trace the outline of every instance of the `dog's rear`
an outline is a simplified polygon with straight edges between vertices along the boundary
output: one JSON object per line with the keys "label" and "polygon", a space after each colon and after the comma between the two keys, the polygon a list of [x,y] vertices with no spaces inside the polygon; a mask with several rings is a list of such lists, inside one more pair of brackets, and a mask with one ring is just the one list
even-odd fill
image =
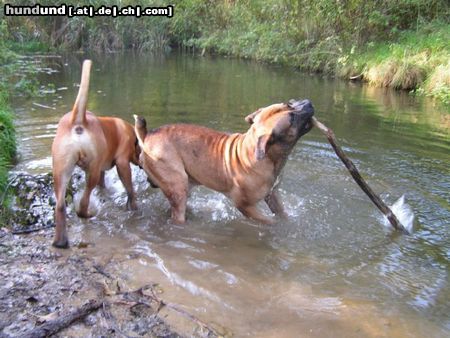
{"label": "dog's rear", "polygon": [[56,136],[52,145],[52,162],[54,182],[54,187],[56,198],[55,220],[56,230],[53,245],[57,247],[68,247],[68,241],[66,229],[66,209],[65,200],[66,188],[76,164],[83,168],[89,166],[90,158],[93,156],[91,138],[86,129],[87,120],[86,115],[86,109],[89,85],[90,71],[92,62],[89,59],[83,62],[81,81],[77,97],[74,105],[72,111],[64,115],[59,122]]}
{"label": "dog's rear", "polygon": [[90,195],[96,185],[103,186],[104,171],[116,166],[120,178],[128,194],[127,206],[131,211],[136,209],[135,195],[133,190],[131,173],[130,162],[137,164],[137,155],[140,151],[134,131],[133,126],[119,118],[111,117],[97,117],[86,110],[87,106],[91,60],[86,60],[83,64],[80,88],[72,111],[64,115],[59,122],[56,135],[52,147],[52,156],[54,184],[56,199],[55,222],[56,228],[53,246],[64,248],[68,246],[68,239],[66,227],[66,210],[65,201],[66,187],[70,179],[75,166],[81,167],[86,173],[86,186],[77,211],[78,217],[90,217],[88,210]]}

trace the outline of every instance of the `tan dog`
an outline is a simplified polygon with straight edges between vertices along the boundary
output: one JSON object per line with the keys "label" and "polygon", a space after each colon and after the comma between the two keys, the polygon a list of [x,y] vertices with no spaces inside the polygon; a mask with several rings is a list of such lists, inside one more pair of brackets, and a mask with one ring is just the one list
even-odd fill
{"label": "tan dog", "polygon": [[256,204],[264,199],[274,214],[284,216],[284,210],[277,193],[277,179],[292,149],[300,137],[308,132],[312,127],[313,106],[309,100],[297,101],[292,100],[288,103],[275,104],[260,109],[245,118],[252,125],[246,133],[227,134],[196,125],[180,124],[166,125],[147,133],[145,118],[135,116],[135,129],[142,151],[139,159],[141,167],[145,170],[151,181],[161,188],[171,205],[171,217],[174,222],[181,223],[185,222],[185,214],[188,191],[191,184],[200,184],[220,192],[232,199],[238,209],[247,217],[266,223],[273,223],[272,219],[266,217],[258,209]]}
{"label": "tan dog", "polygon": [[138,155],[140,151],[132,125],[118,118],[108,117],[97,117],[93,114],[86,111],[91,63],[91,60],[84,60],[80,88],[72,111],[64,115],[59,122],[56,135],[52,145],[52,154],[54,185],[56,200],[55,220],[56,228],[53,245],[62,248],[68,247],[68,239],[66,227],[66,205],[65,200],[66,188],[76,164],[86,172],[86,187],[77,212],[79,217],[89,218],[88,210],[90,195],[96,185],[104,186],[104,171],[116,166],[120,178],[126,189],[128,195],[127,208],[136,209],[135,195],[133,190],[130,163],[138,164]]}

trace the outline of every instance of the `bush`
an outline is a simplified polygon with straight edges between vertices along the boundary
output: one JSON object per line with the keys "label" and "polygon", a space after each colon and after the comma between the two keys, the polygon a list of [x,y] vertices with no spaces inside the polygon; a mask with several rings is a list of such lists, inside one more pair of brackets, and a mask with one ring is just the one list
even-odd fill
{"label": "bush", "polygon": [[8,179],[8,169],[14,159],[16,152],[16,144],[15,129],[14,129],[12,113],[8,105],[6,91],[0,87],[0,144],[2,145],[0,149],[0,217],[4,212],[4,204],[6,195],[6,191]]}

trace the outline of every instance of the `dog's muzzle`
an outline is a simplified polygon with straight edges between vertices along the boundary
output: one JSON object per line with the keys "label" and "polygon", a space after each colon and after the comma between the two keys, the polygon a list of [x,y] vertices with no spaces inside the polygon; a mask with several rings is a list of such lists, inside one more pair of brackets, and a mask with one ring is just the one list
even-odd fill
{"label": "dog's muzzle", "polygon": [[289,100],[289,106],[295,110],[292,112],[292,116],[293,120],[292,123],[298,126],[300,136],[304,135],[312,129],[313,125],[311,118],[313,117],[314,113],[314,108],[310,100],[305,99],[305,100]]}

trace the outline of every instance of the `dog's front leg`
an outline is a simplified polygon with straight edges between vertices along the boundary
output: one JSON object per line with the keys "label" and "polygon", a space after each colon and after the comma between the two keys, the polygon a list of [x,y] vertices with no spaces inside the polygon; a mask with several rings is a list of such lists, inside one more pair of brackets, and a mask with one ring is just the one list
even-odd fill
{"label": "dog's front leg", "polygon": [[273,224],[274,220],[263,215],[257,207],[256,205],[250,205],[242,204],[240,205],[236,205],[239,211],[247,217],[265,224]]}
{"label": "dog's front leg", "polygon": [[286,214],[278,192],[276,189],[273,189],[264,199],[267,204],[269,208],[275,215],[280,217],[283,218],[287,218],[287,214]]}
{"label": "dog's front leg", "polygon": [[100,188],[104,188],[106,187],[105,182],[105,171],[101,171],[100,177],[99,180],[98,185]]}
{"label": "dog's front leg", "polygon": [[96,168],[91,165],[89,170],[85,172],[87,177],[86,182],[86,187],[82,197],[80,201],[80,205],[77,214],[79,217],[86,218],[93,217],[89,214],[88,210],[90,198],[90,195],[92,191],[96,186],[99,182],[101,175],[101,170]]}
{"label": "dog's front leg", "polygon": [[132,175],[130,165],[128,161],[117,161],[116,166],[119,177],[121,180],[127,192],[128,199],[127,200],[127,209],[130,210],[137,210],[136,200],[132,183]]}

